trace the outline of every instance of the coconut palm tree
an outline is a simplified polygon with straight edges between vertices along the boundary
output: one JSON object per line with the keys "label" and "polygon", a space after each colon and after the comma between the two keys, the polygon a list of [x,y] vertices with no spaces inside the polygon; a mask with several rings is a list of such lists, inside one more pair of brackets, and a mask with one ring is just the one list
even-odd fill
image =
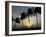
{"label": "coconut palm tree", "polygon": [[32,9],[28,9],[27,14],[26,12],[26,16],[29,18],[28,22],[29,20],[29,24],[30,26],[30,15],[32,17],[33,14]]}
{"label": "coconut palm tree", "polygon": [[22,29],[23,27],[23,19],[27,18],[26,17],[25,12],[21,13],[20,12],[21,17],[20,20],[22,20]]}
{"label": "coconut palm tree", "polygon": [[35,10],[34,14],[36,15],[37,25],[38,28],[38,22],[37,13],[41,14],[41,8],[39,7],[37,7],[33,10]]}
{"label": "coconut palm tree", "polygon": [[[20,24],[20,20],[19,17],[16,17],[15,21],[15,25],[16,29],[15,27],[16,30],[18,26],[20,25],[17,25]],[[17,23],[17,24],[16,24],[16,23]]]}
{"label": "coconut palm tree", "polygon": [[20,23],[20,21],[19,17],[16,17],[15,21],[16,23]]}

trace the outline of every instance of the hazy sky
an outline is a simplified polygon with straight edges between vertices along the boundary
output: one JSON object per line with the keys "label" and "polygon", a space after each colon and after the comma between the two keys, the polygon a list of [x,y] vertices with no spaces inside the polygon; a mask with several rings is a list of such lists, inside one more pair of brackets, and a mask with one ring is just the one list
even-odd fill
{"label": "hazy sky", "polygon": [[13,17],[20,17],[20,12],[21,14],[24,10],[25,14],[28,10],[28,8],[33,8],[31,7],[20,6],[12,6],[12,11]]}

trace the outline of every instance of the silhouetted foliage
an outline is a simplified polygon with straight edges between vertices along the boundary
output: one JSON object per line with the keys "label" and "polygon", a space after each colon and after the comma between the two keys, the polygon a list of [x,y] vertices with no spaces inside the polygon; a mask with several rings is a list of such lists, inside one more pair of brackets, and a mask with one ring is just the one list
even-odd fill
{"label": "silhouetted foliage", "polygon": [[26,12],[26,16],[28,16],[28,17],[33,15],[32,11],[33,12],[31,9],[28,9],[27,14]]}
{"label": "silhouetted foliage", "polygon": [[14,20],[12,15],[12,22]]}
{"label": "silhouetted foliage", "polygon": [[22,29],[23,27],[23,19],[27,18],[26,17],[25,12],[21,13],[20,12],[21,17],[20,20],[22,20]]}
{"label": "silhouetted foliage", "polygon": [[[31,7],[33,8],[28,8],[28,9],[27,13],[23,12],[19,14],[22,16],[19,18],[20,17],[16,17],[15,21],[16,23],[20,23],[20,19],[22,22],[22,28],[23,26],[23,20],[27,17],[28,17],[29,23],[30,26],[30,16],[31,18],[33,14],[35,16],[36,14],[36,20],[38,25],[38,22],[37,13],[41,14],[41,8],[39,7]],[[14,20],[12,15],[12,22]],[[34,10],[34,8],[35,8],[35,9]]]}
{"label": "silhouetted foliage", "polygon": [[21,18],[20,19],[22,20],[26,18],[25,12],[21,13],[20,12]]}
{"label": "silhouetted foliage", "polygon": [[41,14],[41,7],[36,7],[35,9],[35,13],[37,13]]}
{"label": "silhouetted foliage", "polygon": [[16,23],[20,23],[20,21],[19,17],[16,17],[15,21]]}

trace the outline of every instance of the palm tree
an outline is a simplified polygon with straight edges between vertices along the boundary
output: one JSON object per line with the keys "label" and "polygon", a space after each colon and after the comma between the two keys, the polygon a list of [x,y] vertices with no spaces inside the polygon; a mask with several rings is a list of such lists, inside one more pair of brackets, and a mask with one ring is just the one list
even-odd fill
{"label": "palm tree", "polygon": [[31,9],[28,9],[27,14],[26,12],[26,16],[29,18],[28,22],[29,20],[29,25],[30,27],[30,17],[29,16],[33,17],[32,16],[33,14]]}
{"label": "palm tree", "polygon": [[38,22],[37,13],[41,14],[41,8],[40,7],[36,7],[34,10],[36,11],[34,12],[36,16],[37,24],[37,28],[38,26]]}
{"label": "palm tree", "polygon": [[[16,19],[15,19],[15,27],[19,26],[17,24],[20,24],[20,20],[19,17],[16,17]],[[17,28],[14,28],[17,29]],[[16,23],[18,23],[16,24]]]}
{"label": "palm tree", "polygon": [[19,17],[16,17],[15,21],[16,23],[20,23],[20,21]]}
{"label": "palm tree", "polygon": [[32,12],[35,17],[35,9],[34,11],[35,7],[32,7]]}
{"label": "palm tree", "polygon": [[21,17],[20,20],[22,20],[22,29],[23,27],[23,19],[27,18],[26,17],[25,12],[21,13],[20,12]]}

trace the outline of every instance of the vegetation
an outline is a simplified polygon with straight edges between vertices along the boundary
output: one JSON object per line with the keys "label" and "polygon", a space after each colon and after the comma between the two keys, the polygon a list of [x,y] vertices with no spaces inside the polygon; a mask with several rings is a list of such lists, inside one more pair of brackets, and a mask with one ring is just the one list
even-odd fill
{"label": "vegetation", "polygon": [[[41,14],[41,8],[40,7],[37,7],[33,8],[29,8],[26,14],[25,12],[20,13],[21,17],[19,18],[20,17],[16,17],[15,21],[16,23],[20,23],[20,19],[22,22],[22,28],[23,26],[23,21],[27,16],[29,20],[28,19],[29,23],[30,26],[30,16],[31,18],[33,14],[34,17],[36,14],[37,25],[38,27],[38,22],[37,13]],[[13,15],[12,17],[12,22],[13,20]]]}

